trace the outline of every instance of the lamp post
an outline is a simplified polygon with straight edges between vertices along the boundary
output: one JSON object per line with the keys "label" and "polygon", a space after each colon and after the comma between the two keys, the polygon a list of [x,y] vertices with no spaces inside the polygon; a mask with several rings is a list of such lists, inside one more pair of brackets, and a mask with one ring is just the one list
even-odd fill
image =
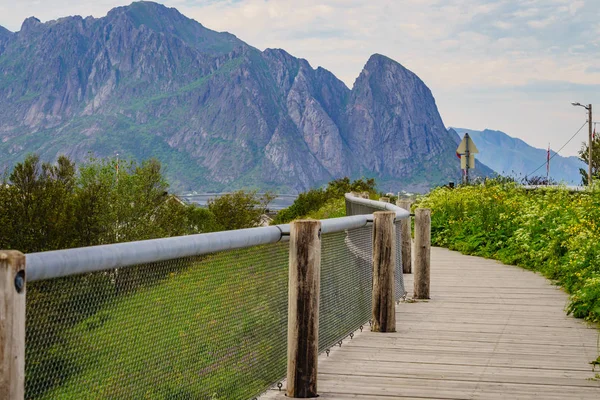
{"label": "lamp post", "polygon": [[591,186],[592,180],[592,123],[592,103],[586,106],[575,102],[571,104],[574,106],[579,106],[585,108],[589,114],[588,119],[589,127],[588,150],[589,148],[588,155],[588,186]]}

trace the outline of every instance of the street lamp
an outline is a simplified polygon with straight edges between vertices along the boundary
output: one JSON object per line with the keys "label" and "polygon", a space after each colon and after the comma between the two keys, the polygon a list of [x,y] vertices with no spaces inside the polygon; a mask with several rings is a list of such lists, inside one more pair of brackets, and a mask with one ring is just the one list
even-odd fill
{"label": "street lamp", "polygon": [[584,108],[588,111],[589,115],[588,119],[589,127],[588,150],[589,148],[588,155],[588,186],[590,186],[592,182],[592,120],[593,122],[592,115],[592,104],[585,106],[580,103],[576,102],[570,103],[574,106],[579,106]]}

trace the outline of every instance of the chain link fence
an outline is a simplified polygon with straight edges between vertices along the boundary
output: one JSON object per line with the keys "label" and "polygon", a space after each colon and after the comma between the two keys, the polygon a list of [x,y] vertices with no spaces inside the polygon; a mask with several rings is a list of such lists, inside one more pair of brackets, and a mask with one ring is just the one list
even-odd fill
{"label": "chain link fence", "polygon": [[26,399],[248,399],[261,392],[283,376],[286,371],[288,242],[268,245],[82,275],[29,283],[27,297],[26,348]]}
{"label": "chain link fence", "polygon": [[333,346],[371,319],[372,289],[372,226],[351,230],[323,235],[322,243],[319,324],[319,351],[321,352]]}
{"label": "chain link fence", "polygon": [[[288,289],[288,241],[271,244],[77,275],[28,283],[26,315],[26,399],[252,399],[283,378],[286,372]],[[372,285],[372,225],[322,235],[319,346],[321,352],[335,345],[371,319]],[[396,299],[405,295],[402,275],[400,229],[397,221]]]}
{"label": "chain link fence", "polygon": [[396,250],[396,257],[395,280],[395,296],[397,301],[406,297],[407,293],[404,283],[403,275],[402,252],[402,233],[401,220],[399,220],[394,223],[396,236],[395,238]]}

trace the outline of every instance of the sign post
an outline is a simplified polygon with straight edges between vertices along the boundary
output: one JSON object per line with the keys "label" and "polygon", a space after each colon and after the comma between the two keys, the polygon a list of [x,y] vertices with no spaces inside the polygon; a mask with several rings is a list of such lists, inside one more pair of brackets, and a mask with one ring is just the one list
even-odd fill
{"label": "sign post", "polygon": [[468,133],[465,133],[465,135],[463,138],[456,151],[457,155],[459,155],[461,159],[461,169],[465,171],[464,178],[464,183],[469,184],[469,170],[475,168],[475,161],[474,154],[478,154],[478,150]]}

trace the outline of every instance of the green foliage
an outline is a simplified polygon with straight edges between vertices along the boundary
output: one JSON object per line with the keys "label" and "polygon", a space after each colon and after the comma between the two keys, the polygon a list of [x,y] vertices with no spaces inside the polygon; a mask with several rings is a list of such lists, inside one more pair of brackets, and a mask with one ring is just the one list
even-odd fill
{"label": "green foliage", "polygon": [[23,162],[16,165],[0,188],[0,218],[3,228],[0,232],[0,248],[17,249],[25,253],[173,236],[219,230],[214,216],[207,210],[202,210],[195,206],[184,205],[167,192],[168,186],[163,177],[161,165],[157,160],[148,160],[141,164],[121,160],[117,169],[117,160],[101,160],[91,159],[76,171],[74,163],[64,156],[59,158],[56,164],[42,163],[37,155],[30,155]]}
{"label": "green foliage", "polygon": [[512,183],[499,180],[487,180],[482,185],[462,186],[455,189],[438,188],[419,201],[418,206],[432,208],[432,244],[471,254],[497,259],[508,264],[514,264],[540,272],[564,287],[571,295],[567,311],[577,317],[600,322],[600,227],[597,223],[600,219],[600,192],[597,188],[588,192],[572,193],[564,189],[527,191]]}
{"label": "green foliage", "polygon": [[344,196],[339,198],[331,199],[326,202],[322,207],[315,211],[313,211],[302,217],[314,219],[322,219],[337,218],[346,216],[345,201]]}
{"label": "green foliage", "polygon": [[72,246],[76,239],[71,228],[74,221],[73,214],[73,203],[64,199],[74,191],[75,171],[74,164],[65,157],[60,157],[56,165],[40,164],[39,157],[33,155],[28,157],[24,162],[16,165],[9,177],[0,187],[0,193],[3,228],[0,232],[0,248],[11,249],[15,248],[25,252],[31,252],[68,247]]}
{"label": "green foliage", "polygon": [[326,188],[312,189],[306,192],[300,194],[291,206],[280,211],[275,218],[273,224],[280,224],[287,223],[293,220],[301,217],[308,216],[318,210],[331,200],[343,198],[345,193],[353,192],[362,192],[367,191],[371,193],[375,193],[375,179],[371,178],[367,179],[363,178],[352,181],[347,177],[330,181]]}
{"label": "green foliage", "polygon": [[[593,179],[600,179],[600,135],[596,135],[596,137],[592,141],[592,175]],[[581,160],[587,165],[589,165],[589,147],[588,143],[584,142],[581,147],[578,153]],[[588,185],[588,168],[580,168],[579,170],[582,180],[582,185]]]}
{"label": "green foliage", "polygon": [[272,193],[267,193],[261,196],[257,195],[256,191],[252,192],[237,191],[208,201],[208,209],[215,217],[222,228],[226,230],[230,230],[247,228],[259,226],[261,217],[266,211],[267,206],[275,197]]}

